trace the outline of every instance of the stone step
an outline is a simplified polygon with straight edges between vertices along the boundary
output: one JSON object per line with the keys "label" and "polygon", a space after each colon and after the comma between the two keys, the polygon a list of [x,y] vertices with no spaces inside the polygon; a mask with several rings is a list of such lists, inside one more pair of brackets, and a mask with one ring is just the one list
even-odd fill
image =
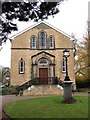
{"label": "stone step", "polygon": [[23,95],[29,95],[33,96],[42,95],[63,95],[63,87],[59,85],[32,85],[32,86],[28,88],[28,89],[23,91]]}

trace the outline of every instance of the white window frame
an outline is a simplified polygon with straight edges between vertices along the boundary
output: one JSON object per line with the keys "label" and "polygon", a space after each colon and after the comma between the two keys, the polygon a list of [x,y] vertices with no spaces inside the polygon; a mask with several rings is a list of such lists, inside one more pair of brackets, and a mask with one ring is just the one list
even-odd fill
{"label": "white window frame", "polygon": [[33,35],[31,39],[31,45],[32,49],[36,49],[36,36]]}
{"label": "white window frame", "polygon": [[[49,45],[50,49],[54,49],[54,37],[52,36],[50,36],[49,41]],[[52,43],[52,47],[51,45]]]}
{"label": "white window frame", "polygon": [[62,72],[65,73],[66,71],[66,67],[64,58],[63,57],[62,64]]}
{"label": "white window frame", "polygon": [[[42,49],[46,49],[46,33],[42,31],[41,33],[40,31],[39,36],[39,48]],[[42,33],[44,34],[42,37]]]}
{"label": "white window frame", "polygon": [[[22,58],[21,59],[19,63],[19,73],[22,74],[24,73],[24,66],[25,64]],[[22,62],[22,66],[21,64]]]}

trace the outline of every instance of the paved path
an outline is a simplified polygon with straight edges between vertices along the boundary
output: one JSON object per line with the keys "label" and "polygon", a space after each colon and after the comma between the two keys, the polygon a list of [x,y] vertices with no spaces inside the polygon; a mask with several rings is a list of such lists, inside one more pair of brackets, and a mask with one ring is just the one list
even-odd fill
{"label": "paved path", "polygon": [[86,92],[76,92],[71,95],[73,96],[90,96],[90,93]]}
{"label": "paved path", "polygon": [[20,100],[30,98],[30,99],[40,97],[47,97],[45,96],[23,96],[9,95],[3,95],[5,96],[0,96],[0,100],[1,102],[0,103],[2,103],[0,106],[0,112],[1,110],[0,115],[0,120],[2,119],[3,120],[10,120],[7,115],[6,115],[4,111],[4,107],[9,103],[14,102],[17,100]]}
{"label": "paved path", "polygon": [[[20,96],[10,95],[6,95],[4,96],[0,96],[0,120],[2,119],[3,120],[11,120],[7,117],[9,116],[6,116],[5,112],[4,114],[4,109],[5,105],[9,103],[14,102],[17,100],[25,99],[30,98],[44,97],[47,97],[45,96]],[[88,93],[74,93],[73,96],[88,96]],[[89,95],[90,97],[90,92]]]}

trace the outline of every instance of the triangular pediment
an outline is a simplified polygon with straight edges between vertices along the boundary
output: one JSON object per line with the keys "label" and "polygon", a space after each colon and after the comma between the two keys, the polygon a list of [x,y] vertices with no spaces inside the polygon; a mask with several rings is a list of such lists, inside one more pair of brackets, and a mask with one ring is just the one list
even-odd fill
{"label": "triangular pediment", "polygon": [[31,58],[33,58],[42,54],[43,55],[47,55],[51,57],[55,58],[55,56],[51,54],[44,51],[43,51],[41,52],[40,52],[32,56]]}
{"label": "triangular pediment", "polygon": [[43,22],[42,23],[34,27],[34,28],[41,29],[49,29],[52,28]]}
{"label": "triangular pediment", "polygon": [[71,39],[72,39],[72,37],[64,32],[58,29],[54,26],[53,26],[48,23],[44,21],[41,21],[33,25],[22,31],[15,35],[10,38],[11,39],[13,39],[18,36],[24,33],[25,32],[26,32],[31,29],[37,28],[38,29],[51,29],[49,28],[53,29],[58,32]]}

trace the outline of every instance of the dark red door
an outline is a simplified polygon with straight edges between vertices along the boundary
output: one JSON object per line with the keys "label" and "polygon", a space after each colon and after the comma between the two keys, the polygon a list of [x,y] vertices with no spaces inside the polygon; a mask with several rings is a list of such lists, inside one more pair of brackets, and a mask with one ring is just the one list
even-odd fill
{"label": "dark red door", "polygon": [[40,84],[48,84],[48,68],[39,68],[39,72]]}

